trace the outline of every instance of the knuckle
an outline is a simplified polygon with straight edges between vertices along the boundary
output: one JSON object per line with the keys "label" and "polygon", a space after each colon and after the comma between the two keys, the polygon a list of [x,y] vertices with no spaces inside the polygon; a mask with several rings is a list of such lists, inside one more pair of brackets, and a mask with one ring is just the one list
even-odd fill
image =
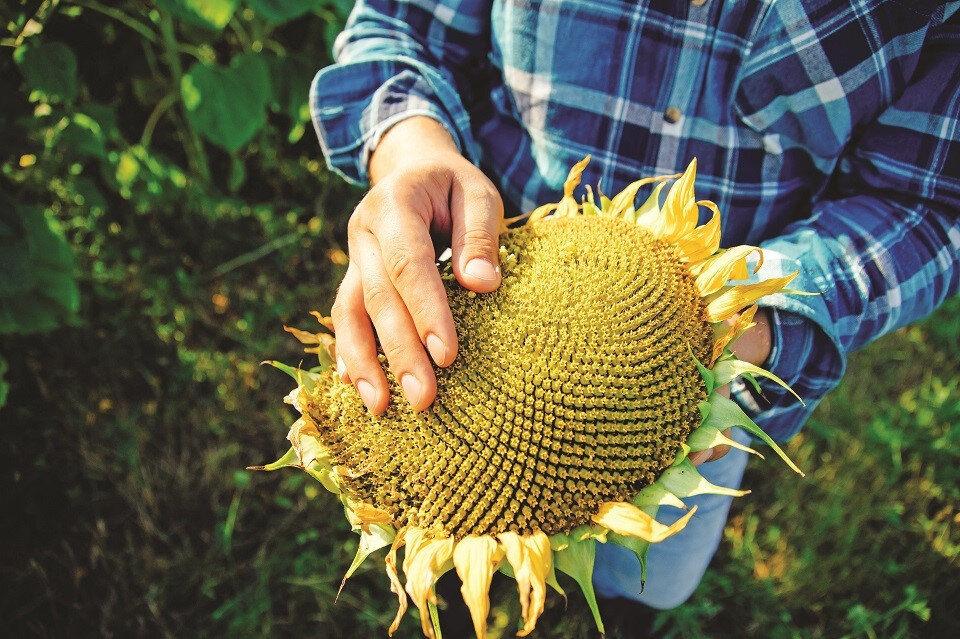
{"label": "knuckle", "polygon": [[372,315],[377,315],[381,314],[388,304],[390,297],[388,289],[384,283],[376,282],[364,286],[363,298],[366,307]]}
{"label": "knuckle", "polygon": [[485,255],[492,255],[496,254],[499,248],[499,237],[487,229],[480,227],[464,229],[455,240],[455,245],[464,247],[476,251]]}
{"label": "knuckle", "polygon": [[347,231],[349,236],[354,236],[361,232],[364,227],[363,217],[364,213],[362,207],[358,206],[351,215],[347,224]]}
{"label": "knuckle", "polygon": [[428,258],[420,251],[399,249],[394,249],[385,256],[385,264],[393,281],[399,285],[420,286],[427,274],[426,266]]}
{"label": "knuckle", "polygon": [[419,341],[415,344],[408,340],[397,336],[393,336],[384,343],[384,349],[389,360],[402,368],[412,368],[417,359],[417,350],[420,346]]}

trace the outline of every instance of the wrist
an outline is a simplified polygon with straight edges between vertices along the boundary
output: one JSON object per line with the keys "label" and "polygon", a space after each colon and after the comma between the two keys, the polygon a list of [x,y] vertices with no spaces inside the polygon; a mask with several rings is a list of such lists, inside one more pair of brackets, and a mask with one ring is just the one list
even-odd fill
{"label": "wrist", "polygon": [[459,151],[453,138],[443,125],[433,118],[426,116],[413,116],[396,123],[384,132],[370,156],[368,168],[371,183],[375,183],[397,170],[432,162],[449,162],[465,161]]}
{"label": "wrist", "polygon": [[770,310],[761,306],[757,311],[754,317],[754,325],[745,331],[743,335],[733,343],[732,350],[739,359],[758,366],[763,366],[770,357],[773,345],[773,330]]}

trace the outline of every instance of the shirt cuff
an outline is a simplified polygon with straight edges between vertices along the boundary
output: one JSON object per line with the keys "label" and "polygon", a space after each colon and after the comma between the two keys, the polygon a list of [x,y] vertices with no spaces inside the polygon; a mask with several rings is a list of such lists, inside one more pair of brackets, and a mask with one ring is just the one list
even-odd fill
{"label": "shirt cuff", "polygon": [[469,117],[452,85],[437,71],[417,61],[400,59],[390,61],[368,60],[334,65],[321,70],[312,82],[310,98],[311,112],[318,137],[329,168],[357,186],[367,186],[369,182],[368,166],[369,158],[386,131],[401,120],[418,115],[430,117],[440,123],[450,134],[461,153],[476,163],[479,159],[470,129]]}
{"label": "shirt cuff", "polygon": [[[845,356],[825,326],[830,326],[829,317],[820,316],[823,301],[816,296],[799,296],[787,294],[776,294],[760,299],[759,306],[770,312],[771,338],[771,352],[762,367],[776,375],[785,382],[803,399],[802,403],[789,391],[773,381],[762,378],[758,379],[759,392],[741,379],[731,385],[731,395],[765,432],[777,441],[785,441],[798,432],[824,396],[839,383],[845,369]],[[798,262],[784,255],[765,251],[765,263],[754,279],[762,280],[799,270],[800,274],[790,285],[797,290],[818,293],[816,283],[804,273]]]}

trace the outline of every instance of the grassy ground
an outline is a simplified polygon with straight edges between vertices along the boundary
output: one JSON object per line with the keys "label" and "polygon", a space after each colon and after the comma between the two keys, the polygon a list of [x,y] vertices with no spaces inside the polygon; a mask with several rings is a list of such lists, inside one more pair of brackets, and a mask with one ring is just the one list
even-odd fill
{"label": "grassy ground", "polygon": [[[257,366],[262,359],[299,360],[299,347],[280,330],[282,322],[309,326],[308,310],[328,307],[342,267],[344,220],[358,197],[323,170],[296,110],[271,107],[264,128],[237,153],[203,141],[203,158],[181,145],[191,131],[174,107],[150,121],[153,106],[171,82],[164,64],[162,20],[143,3],[128,3],[124,20],[87,10],[51,17],[41,38],[62,41],[78,52],[80,88],[75,104],[52,108],[90,113],[115,127],[102,156],[78,156],[68,143],[46,147],[56,123],[41,115],[27,89],[2,96],[4,175],[18,197],[42,204],[60,222],[78,260],[83,305],[75,322],[48,334],[0,336],[0,353],[9,363],[10,401],[0,412],[0,619],[8,636],[328,637],[357,639],[383,635],[395,602],[378,561],[361,569],[335,605],[334,595],[357,544],[334,501],[299,473],[256,475],[241,470],[279,454],[290,412],[279,401],[289,385],[281,373]],[[826,401],[788,451],[809,473],[803,481],[775,462],[752,461],[744,482],[754,493],[736,502],[719,554],[690,603],[657,617],[659,637],[960,637],[960,334],[960,301],[954,299],[932,319],[884,338],[853,358],[845,383]],[[238,12],[222,35],[178,25],[172,49],[187,63],[196,50],[225,64],[236,51],[268,52],[322,61],[324,24],[315,14],[281,27],[266,26],[257,15]],[[535,636],[574,639],[593,636],[582,600],[573,594],[566,606],[554,596]],[[170,183],[159,168],[141,182],[117,183],[127,153],[155,153],[156,167],[206,165],[213,175],[206,183]],[[492,636],[511,636],[518,613],[510,582],[495,583]],[[6,59],[0,66],[5,86],[22,86],[18,71]],[[398,635],[416,637],[418,622],[408,617]],[[30,150],[38,163],[27,172],[20,154]]]}

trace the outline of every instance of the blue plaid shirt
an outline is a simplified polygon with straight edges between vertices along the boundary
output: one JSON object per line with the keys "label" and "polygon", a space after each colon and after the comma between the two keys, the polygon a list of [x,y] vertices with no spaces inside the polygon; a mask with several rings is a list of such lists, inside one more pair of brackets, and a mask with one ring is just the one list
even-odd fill
{"label": "blue plaid shirt", "polygon": [[761,397],[736,388],[738,398],[771,434],[782,440],[796,433],[818,402],[842,377],[847,353],[896,328],[924,316],[957,291],[960,278],[960,4],[914,0],[763,0],[651,0],[359,0],[335,46],[337,63],[319,72],[310,93],[314,121],[329,166],[355,184],[367,182],[367,158],[388,126],[413,115],[429,115],[447,128],[461,150],[499,185],[509,214],[555,199],[569,166],[589,152],[594,158],[583,178],[611,194],[638,176],[676,172],[698,157],[698,196],[715,200],[724,216],[723,245],[758,244],[769,250],[760,277],[800,270],[795,288],[819,292],[818,296],[770,296],[762,301],[774,311],[774,349],[767,365],[807,399],[804,407],[776,387],[764,384]]}

